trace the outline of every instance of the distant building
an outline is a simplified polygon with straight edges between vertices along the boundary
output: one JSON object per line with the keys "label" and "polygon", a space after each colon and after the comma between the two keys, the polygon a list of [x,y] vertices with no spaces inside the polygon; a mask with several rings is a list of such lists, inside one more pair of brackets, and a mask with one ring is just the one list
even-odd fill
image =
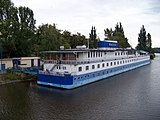
{"label": "distant building", "polygon": [[21,57],[17,58],[8,58],[2,59],[2,70],[13,67],[36,67],[40,66],[40,57]]}

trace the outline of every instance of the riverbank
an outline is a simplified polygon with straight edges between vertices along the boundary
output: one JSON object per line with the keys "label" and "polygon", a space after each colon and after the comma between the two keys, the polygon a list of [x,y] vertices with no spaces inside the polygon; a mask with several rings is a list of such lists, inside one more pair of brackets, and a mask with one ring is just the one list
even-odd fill
{"label": "riverbank", "polygon": [[36,81],[32,79],[29,80],[17,80],[9,81],[11,80],[5,81],[1,81],[0,79],[0,86],[3,85],[14,83],[21,82],[27,82]]}
{"label": "riverbank", "polygon": [[[17,76],[19,76],[19,77],[17,77],[18,79],[8,79],[8,77],[9,75],[8,74],[2,74],[0,75],[0,87],[1,85],[12,84],[12,83],[18,83],[18,82],[31,82],[31,81],[36,81],[36,76],[33,76],[33,75],[24,75],[24,74],[20,74],[20,76],[18,75]],[[11,73],[12,74],[12,73]],[[19,74],[19,73],[18,74]]]}

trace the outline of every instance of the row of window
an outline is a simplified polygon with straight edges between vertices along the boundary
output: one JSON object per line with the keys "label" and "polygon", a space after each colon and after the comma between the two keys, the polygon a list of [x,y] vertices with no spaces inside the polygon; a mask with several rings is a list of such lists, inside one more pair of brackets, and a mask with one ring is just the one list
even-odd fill
{"label": "row of window", "polygon": [[[95,57],[102,57],[102,52],[98,51],[100,52],[88,52],[88,58],[89,58],[92,57],[90,58]],[[105,54],[107,54],[106,51]]]}
{"label": "row of window", "polygon": [[[102,57],[102,54],[104,54],[102,53],[107,54],[107,52],[102,52],[98,51],[99,52],[88,52],[88,58],[101,57]],[[123,55],[127,55],[127,52],[115,52],[115,56]],[[79,58],[79,53],[77,53],[77,58]]]}
{"label": "row of window", "polygon": [[129,68],[133,67],[139,64],[137,63],[133,65],[122,66],[122,67],[115,68],[105,71],[98,72],[87,75],[75,78],[73,79],[75,80],[78,79],[76,80],[81,80],[93,77],[95,77],[107,74],[114,72],[115,72]]}
{"label": "row of window", "polygon": [[57,69],[61,69],[66,70],[66,67],[65,66],[61,67],[62,66],[57,66]]}
{"label": "row of window", "polygon": [[[106,63],[106,67],[111,66],[123,64],[125,63],[129,63],[137,60],[138,59],[133,59],[131,60],[125,60],[112,62]],[[101,63],[103,64],[97,64],[97,68],[96,65],[93,65],[92,64],[91,69],[100,68],[100,65],[103,67],[101,68],[105,67],[105,63]],[[83,71],[82,67],[78,67],[78,71],[80,72]],[[88,65],[86,67],[85,65],[85,70],[89,70],[90,69]]]}
{"label": "row of window", "polygon": [[123,55],[127,55],[127,52],[115,52],[115,56]]}
{"label": "row of window", "polygon": [[[103,52],[99,52],[101,51],[97,52],[88,52],[88,58],[98,57],[102,57]],[[115,56],[123,55],[127,55],[127,52],[115,52]],[[79,58],[79,53],[77,53],[77,58]],[[107,54],[107,52],[104,52],[104,54]]]}

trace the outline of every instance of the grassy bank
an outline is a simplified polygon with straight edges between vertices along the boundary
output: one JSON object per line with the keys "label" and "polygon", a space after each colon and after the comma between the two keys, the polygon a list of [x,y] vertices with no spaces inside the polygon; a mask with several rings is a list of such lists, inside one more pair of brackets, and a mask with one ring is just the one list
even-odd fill
{"label": "grassy bank", "polygon": [[35,75],[31,75],[18,72],[10,72],[7,70],[5,71],[4,72],[4,73],[0,75],[0,84],[4,84],[17,82],[26,81],[36,80],[37,78],[37,76]]}

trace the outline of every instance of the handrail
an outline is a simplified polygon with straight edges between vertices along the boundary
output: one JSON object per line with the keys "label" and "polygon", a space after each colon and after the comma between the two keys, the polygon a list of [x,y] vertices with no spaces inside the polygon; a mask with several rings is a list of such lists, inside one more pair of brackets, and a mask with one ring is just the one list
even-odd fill
{"label": "handrail", "polygon": [[116,60],[120,60],[134,58],[142,58],[146,56],[147,55],[143,56],[145,55],[141,56],[143,55],[139,56],[130,56],[118,58],[104,59],[88,59],[74,60],[44,60],[44,63],[59,64],[82,64],[91,63],[102,62]]}
{"label": "handrail", "polygon": [[50,75],[63,76],[69,75],[67,76],[72,75],[72,76],[77,74],[76,73],[76,72],[67,73],[63,72],[59,72],[47,71],[39,70],[38,74],[39,72],[39,74]]}

